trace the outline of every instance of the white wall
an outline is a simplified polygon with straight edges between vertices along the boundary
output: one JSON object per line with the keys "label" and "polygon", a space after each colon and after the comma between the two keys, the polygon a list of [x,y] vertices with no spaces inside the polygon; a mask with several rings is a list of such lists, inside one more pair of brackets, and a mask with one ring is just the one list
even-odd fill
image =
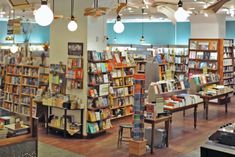
{"label": "white wall", "polygon": [[107,40],[105,39],[106,33],[106,16],[103,16],[99,17],[88,17],[88,23],[87,36],[88,34],[87,43],[87,49],[90,50],[94,50],[101,51],[105,50],[107,44]]}
{"label": "white wall", "polygon": [[204,15],[198,15],[192,16],[190,17],[191,27],[191,38],[225,38],[226,29],[226,25],[225,16],[218,15],[214,14],[209,14],[209,17],[205,17]]}

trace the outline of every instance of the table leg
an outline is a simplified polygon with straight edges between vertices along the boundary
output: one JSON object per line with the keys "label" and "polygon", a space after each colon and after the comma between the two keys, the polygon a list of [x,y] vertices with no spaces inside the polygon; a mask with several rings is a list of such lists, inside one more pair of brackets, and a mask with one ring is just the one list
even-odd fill
{"label": "table leg", "polygon": [[228,94],[226,94],[225,99],[225,113],[227,113],[228,103]]}
{"label": "table leg", "polygon": [[208,120],[208,107],[209,109],[208,101],[210,101],[206,99],[204,103],[205,103],[206,115],[206,120]]}
{"label": "table leg", "polygon": [[197,104],[194,108],[194,128],[198,127],[197,126],[197,106],[198,108]]}
{"label": "table leg", "polygon": [[183,117],[185,117],[185,112],[187,111],[183,110]]}
{"label": "table leg", "polygon": [[170,120],[169,118],[166,122],[165,120],[165,124],[166,136],[166,147],[170,146],[169,145],[169,126]]}
{"label": "table leg", "polygon": [[154,142],[154,133],[155,127],[155,123],[153,121],[152,125],[152,129],[151,138],[151,154],[153,154]]}
{"label": "table leg", "polygon": [[204,98],[203,105],[204,111],[206,108],[206,100]]}

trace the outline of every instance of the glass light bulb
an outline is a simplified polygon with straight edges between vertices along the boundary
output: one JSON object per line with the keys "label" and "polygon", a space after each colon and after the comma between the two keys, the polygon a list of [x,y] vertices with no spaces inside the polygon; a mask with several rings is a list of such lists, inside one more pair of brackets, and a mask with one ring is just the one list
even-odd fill
{"label": "glass light bulb", "polygon": [[189,16],[189,14],[182,8],[184,7],[178,7],[177,11],[175,13],[175,18],[177,22],[183,22],[187,20]]}
{"label": "glass light bulb", "polygon": [[77,23],[73,20],[72,20],[68,23],[68,27],[67,25],[69,31],[73,31],[72,32],[76,31],[78,27]]}
{"label": "glass light bulb", "polygon": [[36,23],[42,26],[47,26],[51,24],[54,18],[53,12],[52,11],[47,5],[43,4],[42,4],[40,8],[37,11],[36,9],[35,15],[35,19]]}
{"label": "glass light bulb", "polygon": [[116,22],[113,27],[113,30],[117,33],[119,34],[123,32],[125,28],[124,24],[120,21],[116,21]]}
{"label": "glass light bulb", "polygon": [[18,50],[18,46],[14,44],[13,44],[10,49],[10,50],[12,53],[16,53]]}

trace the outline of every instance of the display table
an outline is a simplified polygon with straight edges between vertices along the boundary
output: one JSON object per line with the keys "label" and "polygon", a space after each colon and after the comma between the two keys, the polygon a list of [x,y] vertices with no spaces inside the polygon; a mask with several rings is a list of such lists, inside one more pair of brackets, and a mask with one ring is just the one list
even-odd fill
{"label": "display table", "polygon": [[146,119],[145,117],[144,122],[150,124],[151,124],[151,130],[152,128],[151,137],[151,154],[153,154],[154,142],[154,136],[155,124],[162,123],[160,122],[165,122],[166,138],[166,146],[167,148],[169,144],[168,143],[168,139],[169,125],[170,121],[172,117],[173,116],[164,116],[162,117],[154,119],[156,120],[150,119]]}
{"label": "display table", "polygon": [[208,120],[208,115],[209,105],[209,101],[215,99],[223,97],[225,97],[225,113],[227,113],[227,107],[228,103],[227,101],[229,94],[233,93],[233,90],[226,90],[224,91],[212,96],[206,95],[201,95],[199,96],[203,99],[204,103],[204,108],[206,111],[206,120]]}
{"label": "display table", "polygon": [[200,149],[201,157],[235,157],[235,148],[230,146],[225,145],[212,142],[208,142],[202,146],[201,147]]}
{"label": "display table", "polygon": [[169,111],[171,114],[182,111],[185,113],[185,110],[188,110],[193,108],[194,110],[194,128],[198,127],[197,126],[197,108],[199,104],[203,103],[204,102],[201,102],[193,104],[180,107],[173,108],[169,108],[165,107],[164,110]]}

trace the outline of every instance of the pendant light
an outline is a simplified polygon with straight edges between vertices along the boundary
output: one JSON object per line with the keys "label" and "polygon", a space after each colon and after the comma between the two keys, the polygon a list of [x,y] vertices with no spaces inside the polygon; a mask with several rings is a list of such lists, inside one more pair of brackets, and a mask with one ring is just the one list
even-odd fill
{"label": "pendant light", "polygon": [[35,15],[35,19],[36,23],[40,25],[41,26],[47,26],[51,24],[54,18],[54,16],[52,10],[48,7],[47,2],[48,4],[48,0],[41,0],[41,4],[40,8],[36,10]]}
{"label": "pendant light", "polygon": [[77,30],[78,26],[76,22],[73,13],[74,15],[74,0],[71,0],[71,20],[68,24],[68,26],[67,26],[69,31],[73,32]]}
{"label": "pendant light", "polygon": [[182,0],[179,0],[178,4],[178,8],[176,12],[175,13],[175,18],[177,22],[181,22],[186,21],[189,16],[190,15],[186,12],[188,11],[185,11],[183,7],[183,3]]}
{"label": "pendant light", "polygon": [[117,33],[119,34],[123,32],[125,28],[124,24],[121,22],[121,18],[119,14],[116,19],[116,21],[113,27],[113,30]]}
{"label": "pendant light", "polygon": [[146,42],[145,41],[144,36],[144,22],[143,24],[144,16],[143,18],[144,14],[144,9],[142,9],[142,35],[140,41],[142,43]]}

